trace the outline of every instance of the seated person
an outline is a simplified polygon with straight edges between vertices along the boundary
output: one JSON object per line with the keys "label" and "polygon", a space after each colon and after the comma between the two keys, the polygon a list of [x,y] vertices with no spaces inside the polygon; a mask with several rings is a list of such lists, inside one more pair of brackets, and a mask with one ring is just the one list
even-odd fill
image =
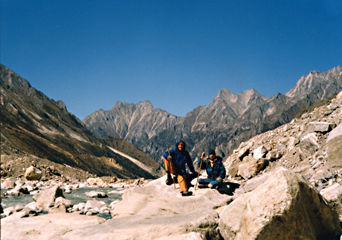
{"label": "seated person", "polygon": [[[207,174],[208,178],[203,179],[199,179],[198,184],[199,182],[199,187],[204,187],[208,186],[210,188],[217,188],[221,186],[223,182],[224,177],[225,179],[226,172],[225,168],[222,162],[222,158],[220,156],[216,156],[216,154],[214,150],[209,150],[209,157],[205,159],[202,159],[206,156],[204,151],[201,156],[202,162],[200,171],[202,169],[206,169]],[[198,169],[200,166],[201,161],[198,161]]]}

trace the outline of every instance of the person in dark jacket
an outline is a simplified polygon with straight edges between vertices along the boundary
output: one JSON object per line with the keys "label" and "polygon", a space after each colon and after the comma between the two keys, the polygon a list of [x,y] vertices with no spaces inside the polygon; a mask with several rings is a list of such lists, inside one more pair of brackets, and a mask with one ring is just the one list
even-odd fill
{"label": "person in dark jacket", "polygon": [[[182,196],[188,196],[192,195],[192,192],[188,191],[190,186],[190,181],[198,175],[195,170],[190,156],[188,152],[185,148],[186,146],[185,142],[180,140],[176,142],[176,147],[173,149],[167,151],[163,154],[165,169],[167,173],[167,177],[166,184],[170,185],[175,182],[178,182]],[[185,165],[187,165],[191,172],[189,175],[186,171]],[[175,179],[172,178],[171,174],[175,175]]]}
{"label": "person in dark jacket", "polygon": [[[222,162],[222,158],[220,156],[216,156],[216,154],[214,150],[209,150],[209,156],[207,159],[202,159],[206,156],[204,151],[201,156],[202,162],[201,169],[199,169],[199,171],[202,169],[206,169],[207,174],[208,178],[198,180],[199,186],[199,187],[203,187],[207,186],[211,188],[217,188],[221,186],[223,182],[224,177],[225,179],[226,172],[225,168]],[[198,161],[198,169],[200,166],[200,161]]]}

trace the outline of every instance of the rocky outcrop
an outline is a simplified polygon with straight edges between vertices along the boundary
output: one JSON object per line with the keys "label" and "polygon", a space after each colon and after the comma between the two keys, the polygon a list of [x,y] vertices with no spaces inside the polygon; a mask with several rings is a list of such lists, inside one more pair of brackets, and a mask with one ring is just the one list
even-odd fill
{"label": "rocky outcrop", "polygon": [[310,187],[305,180],[301,177],[283,168],[276,170],[260,185],[252,191],[245,194],[236,199],[220,212],[219,230],[224,239],[261,239],[265,240],[282,239],[335,239],[339,236],[340,230],[339,222],[337,214],[328,206],[317,191]]}

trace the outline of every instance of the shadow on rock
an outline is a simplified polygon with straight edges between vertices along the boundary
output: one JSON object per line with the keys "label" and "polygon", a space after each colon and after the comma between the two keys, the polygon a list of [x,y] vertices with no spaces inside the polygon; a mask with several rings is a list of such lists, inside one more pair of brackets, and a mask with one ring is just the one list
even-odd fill
{"label": "shadow on rock", "polygon": [[[223,182],[220,186],[216,188],[219,193],[229,195],[233,195],[235,189],[239,188],[240,184],[231,182]],[[202,188],[208,188],[208,186],[206,185],[200,185],[197,187]]]}

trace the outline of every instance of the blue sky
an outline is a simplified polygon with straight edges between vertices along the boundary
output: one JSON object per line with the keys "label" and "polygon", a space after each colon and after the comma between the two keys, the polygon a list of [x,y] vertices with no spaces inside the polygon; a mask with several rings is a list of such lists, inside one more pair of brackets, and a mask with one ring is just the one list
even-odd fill
{"label": "blue sky", "polygon": [[338,0],[259,0],[209,1],[195,0],[115,0],[111,1],[79,0],[0,0],[1,62],[29,81],[31,85],[55,100],[62,100],[66,103],[68,110],[81,119],[100,108],[108,110],[118,101],[133,103],[146,100],[150,100],[154,107],[160,108],[178,116],[182,116],[196,107],[209,104],[221,89],[225,88],[237,93],[253,88],[262,94],[270,97],[278,92],[285,93],[292,88],[301,76],[313,70],[326,71],[342,63],[342,1]]}

